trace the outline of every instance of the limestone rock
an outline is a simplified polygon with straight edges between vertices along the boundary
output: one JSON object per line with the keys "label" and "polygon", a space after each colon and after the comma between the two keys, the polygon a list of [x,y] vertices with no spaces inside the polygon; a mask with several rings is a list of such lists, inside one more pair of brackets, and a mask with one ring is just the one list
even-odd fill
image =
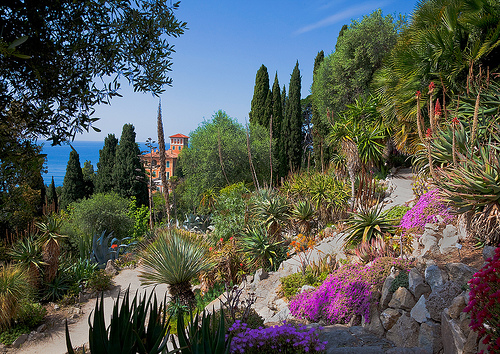
{"label": "limestone rock", "polygon": [[115,265],[113,261],[114,260],[108,260],[107,264],[106,262],[105,273],[112,276],[118,274],[118,270]]}
{"label": "limestone rock", "polygon": [[390,330],[392,327],[398,320],[401,316],[402,315],[402,311],[390,308],[386,308],[380,315],[380,320],[383,326],[386,330]]}
{"label": "limestone rock", "polygon": [[278,312],[270,318],[265,320],[264,323],[273,322],[283,323],[284,320],[285,322],[288,318],[290,314],[290,310],[287,306]]}
{"label": "limestone rock", "polygon": [[398,320],[387,333],[386,338],[392,341],[396,346],[409,348],[418,346],[419,324],[415,320],[410,317],[408,313],[404,313]]}
{"label": "limestone rock", "polygon": [[442,350],[443,346],[441,335],[441,325],[437,323],[432,321],[428,321],[421,324],[420,329],[418,340],[418,346],[428,349],[432,353],[438,353]]}
{"label": "limestone rock", "polygon": [[380,320],[380,313],[376,302],[372,302],[370,306],[369,322],[365,320],[364,316],[363,315],[362,326],[370,332],[375,334],[379,336],[383,336],[385,332],[384,328]]}
{"label": "limestone rock", "polygon": [[261,268],[256,271],[254,276],[253,283],[256,283],[267,278],[268,276],[268,272]]}
{"label": "limestone rock", "polygon": [[450,263],[445,265],[448,272],[450,280],[456,282],[459,286],[463,286],[467,284],[467,283],[473,276],[478,270],[475,268],[469,266],[462,263]]}
{"label": "limestone rock", "polygon": [[462,354],[465,346],[466,339],[464,335],[460,329],[457,323],[449,316],[448,309],[444,309],[442,313],[441,322],[441,336],[442,336],[444,352],[448,354]]}
{"label": "limestone rock", "polygon": [[416,302],[413,296],[409,290],[403,287],[399,287],[394,293],[390,302],[389,303],[389,307],[397,309],[410,310],[412,309]]}
{"label": "limestone rock", "polygon": [[426,268],[425,273],[425,280],[432,290],[439,286],[442,286],[445,282],[446,281],[442,271],[441,270],[437,265],[430,265]]}
{"label": "limestone rock", "polygon": [[421,255],[424,256],[427,252],[433,253],[437,253],[439,250],[438,245],[438,241],[436,235],[437,228],[436,227],[435,229],[433,224],[427,224],[426,223],[424,232],[422,235],[419,239],[419,243],[423,246],[423,250],[421,251]]}
{"label": "limestone rock", "polygon": [[395,278],[395,275],[391,273],[385,280],[382,287],[382,293],[380,303],[381,309],[385,309],[388,305],[391,300],[393,294],[389,292],[389,288],[390,289]]}
{"label": "limestone rock", "polygon": [[455,297],[461,293],[461,288],[454,282],[449,281],[439,287],[435,288],[426,300],[426,305],[432,319],[436,321],[441,321],[441,315],[444,309],[448,307],[452,302]]}
{"label": "limestone rock", "polygon": [[422,323],[430,319],[430,314],[426,306],[426,300],[424,295],[421,295],[421,296],[418,301],[413,308],[412,308],[410,313],[411,317],[419,323]]}
{"label": "limestone rock", "polygon": [[459,240],[459,234],[457,228],[453,225],[450,224],[445,227],[442,234],[442,237],[439,242],[440,254],[446,254],[452,252],[458,252],[456,245]]}
{"label": "limestone rock", "polygon": [[315,289],[315,287],[310,285],[304,285],[299,289],[299,293],[305,292],[307,291],[311,291]]}
{"label": "limestone rock", "polygon": [[426,283],[424,278],[416,268],[412,268],[409,273],[408,276],[409,285],[409,289],[415,297],[417,299],[419,299],[422,295],[426,295],[430,294],[431,290],[430,286]]}
{"label": "limestone rock", "polygon": [[463,310],[466,306],[466,304],[464,296],[458,296],[453,299],[451,304],[448,309],[450,317],[455,320],[459,318]]}
{"label": "limestone rock", "polygon": [[463,354],[474,354],[478,353],[478,336],[477,332],[473,331],[470,331],[469,335],[467,337],[463,350]]}

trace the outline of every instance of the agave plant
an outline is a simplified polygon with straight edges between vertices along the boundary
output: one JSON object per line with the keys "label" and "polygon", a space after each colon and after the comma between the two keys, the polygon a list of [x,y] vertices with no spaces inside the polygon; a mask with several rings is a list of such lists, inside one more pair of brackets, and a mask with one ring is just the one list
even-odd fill
{"label": "agave plant", "polygon": [[196,303],[195,296],[192,290],[190,281],[194,279],[202,272],[210,270],[214,265],[208,254],[208,247],[200,235],[177,229],[160,230],[156,240],[145,248],[143,252],[144,269],[139,276],[142,284],[156,284],[163,283],[168,284],[170,293],[174,300],[193,308]]}
{"label": "agave plant", "polygon": [[121,243],[130,239],[130,237],[127,237],[121,240],[113,237],[113,232],[109,233],[106,237],[106,231],[104,231],[100,234],[94,234],[92,242],[92,259],[97,263],[100,268],[104,268],[109,260],[116,260],[122,250],[136,244],[136,241],[129,244]]}
{"label": "agave plant", "polygon": [[314,208],[309,201],[298,201],[294,206],[291,213],[292,218],[299,226],[300,232],[305,234],[309,234],[311,226],[311,220],[313,219],[315,212]]}
{"label": "agave plant", "polygon": [[27,272],[24,268],[17,265],[0,265],[0,330],[8,327],[17,314],[19,307],[19,300],[28,298],[32,289],[29,281],[29,277]]}
{"label": "agave plant", "polygon": [[30,235],[18,241],[8,253],[11,257],[13,261],[26,268],[30,279],[30,283],[36,288],[39,288],[43,268],[46,264],[42,258],[42,253],[38,243],[34,235]]}
{"label": "agave plant", "polygon": [[351,213],[351,219],[347,221],[350,225],[346,230],[349,234],[345,240],[345,244],[358,244],[362,242],[369,242],[376,237],[381,237],[385,234],[394,232],[395,228],[392,224],[392,220],[388,219],[382,211],[383,206],[381,204],[377,204],[372,208],[362,207],[359,212],[355,212]]}
{"label": "agave plant", "polygon": [[275,267],[276,260],[278,257],[278,252],[279,246],[282,242],[273,241],[267,230],[262,227],[254,227],[246,230],[244,234],[238,239],[240,251],[247,256],[251,264],[255,267],[266,267],[268,266]]}
{"label": "agave plant", "polygon": [[61,224],[61,220],[52,217],[48,217],[46,222],[42,222],[36,223],[36,225],[42,234],[40,240],[43,252],[43,259],[46,264],[45,267],[45,281],[49,283],[53,281],[56,276],[59,264],[60,246],[61,239],[67,237],[59,233]]}
{"label": "agave plant", "polygon": [[272,197],[256,203],[254,207],[253,212],[257,219],[261,221],[266,227],[270,236],[277,236],[283,225],[287,220],[289,216],[289,206],[285,198],[278,196],[274,196]]}

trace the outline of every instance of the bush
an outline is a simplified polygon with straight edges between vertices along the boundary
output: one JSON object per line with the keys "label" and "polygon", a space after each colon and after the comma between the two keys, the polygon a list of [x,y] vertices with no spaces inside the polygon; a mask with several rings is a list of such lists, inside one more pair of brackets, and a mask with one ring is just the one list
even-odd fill
{"label": "bush", "polygon": [[93,290],[98,291],[104,291],[110,289],[112,285],[112,276],[106,273],[105,270],[99,270],[94,272],[93,272],[88,280],[87,285],[87,287]]}
{"label": "bush", "polygon": [[30,297],[32,290],[27,272],[21,267],[13,265],[0,265],[0,329],[4,328],[8,328],[17,315],[20,305],[20,300],[25,299]]}
{"label": "bush", "polygon": [[301,288],[305,285],[309,285],[317,287],[325,280],[329,273],[320,273],[319,276],[315,276],[312,272],[306,271],[305,276],[301,272],[292,274],[288,276],[280,278],[281,286],[281,290],[285,298],[289,300],[295,295],[296,295]]}
{"label": "bush", "polygon": [[239,234],[244,229],[245,225],[246,198],[248,198],[249,192],[242,181],[240,182],[229,186],[220,190],[219,194],[216,200],[215,209],[212,217],[212,221],[214,228],[214,237],[226,240],[233,236]]}
{"label": "bush", "polygon": [[396,205],[392,207],[386,212],[386,217],[390,220],[394,220],[393,225],[398,225],[403,217],[411,208],[407,206],[403,205]]}
{"label": "bush", "polygon": [[6,330],[2,332],[0,332],[0,343],[2,343],[5,345],[11,345],[21,334],[25,334],[30,333],[30,329],[25,325],[20,325],[13,327]]}
{"label": "bush", "polygon": [[477,273],[473,277],[469,282],[470,288],[470,300],[468,306],[463,310],[471,315],[471,319],[470,327],[481,337],[486,336],[482,343],[488,344],[488,351],[492,353],[496,353],[500,351],[500,260],[500,246],[495,251],[495,255],[491,258],[487,259],[485,266]]}
{"label": "bush", "polygon": [[324,353],[325,351],[327,342],[319,342],[319,333],[313,328],[309,329],[305,326],[300,328],[296,328],[288,324],[266,328],[251,329],[244,323],[237,321],[234,325],[229,328],[229,333],[234,335],[230,347],[230,353],[263,354],[273,354],[277,352],[292,353]]}
{"label": "bush", "polygon": [[408,289],[409,285],[409,282],[408,271],[404,270],[406,271],[400,271],[393,281],[389,290],[390,293],[394,293],[395,291],[401,287]]}
{"label": "bush", "polygon": [[25,299],[21,301],[20,306],[18,313],[16,317],[16,321],[18,325],[24,325],[31,329],[39,325],[42,321],[47,311],[41,304],[32,302]]}

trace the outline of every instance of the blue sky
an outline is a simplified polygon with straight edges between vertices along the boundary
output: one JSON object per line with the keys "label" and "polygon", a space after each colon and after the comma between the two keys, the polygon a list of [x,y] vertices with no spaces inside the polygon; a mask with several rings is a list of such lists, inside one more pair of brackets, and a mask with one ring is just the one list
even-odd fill
{"label": "blue sky", "polygon": [[[380,7],[384,15],[411,14],[416,4],[416,0],[409,1],[403,0],[339,0],[333,1],[321,0],[299,1],[292,0],[250,1],[233,0],[201,1],[183,0],[176,14],[179,19],[187,22],[189,29],[180,38],[172,38],[170,42],[175,44],[172,71],[173,84],[161,96],[164,129],[167,136],[179,133],[188,135],[204,120],[210,119],[214,112],[220,109],[243,124],[247,121],[254,87],[256,72],[263,63],[267,67],[272,83],[276,72],[281,86],[286,85],[287,89],[291,73],[298,59],[302,80],[302,97],[306,97],[310,92],[315,55],[322,49],[326,56],[333,51],[338,34],[343,24],[350,24],[352,19],[359,20]],[[138,141],[145,141],[149,136],[156,140],[156,123],[158,99],[150,94],[134,93],[125,81],[122,85],[122,98],[116,96],[109,105],[97,106],[95,116],[102,118],[94,125],[101,129],[101,133],[85,133],[76,137],[77,141],[102,141],[109,132],[119,136],[124,123],[134,123]]]}

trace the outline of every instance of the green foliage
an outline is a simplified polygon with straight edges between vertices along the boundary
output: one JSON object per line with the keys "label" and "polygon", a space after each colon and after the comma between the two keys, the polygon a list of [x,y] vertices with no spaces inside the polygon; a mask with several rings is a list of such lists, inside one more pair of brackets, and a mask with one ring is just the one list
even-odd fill
{"label": "green foliage", "polygon": [[0,343],[2,343],[5,345],[10,345],[21,335],[30,333],[30,330],[28,326],[24,325],[19,325],[0,332]]}
{"label": "green foliage", "polygon": [[297,171],[300,169],[302,157],[302,143],[303,139],[302,134],[302,112],[300,100],[301,100],[301,79],[298,61],[297,61],[291,75],[288,98],[280,134],[284,137],[285,141],[284,146],[286,153],[287,163],[284,170],[280,170],[280,176],[286,176],[289,171]]}
{"label": "green foliage", "polygon": [[54,205],[54,211],[57,212],[59,208],[59,200],[56,189],[54,181],[54,179],[52,176],[51,182],[47,191],[47,202],[49,205],[52,204]]}
{"label": "green foliage", "polygon": [[32,291],[27,272],[22,268],[15,265],[0,265],[0,329],[7,328],[16,317],[20,307],[20,300],[25,299],[30,297]]}
{"label": "green foliage", "polygon": [[280,258],[280,250],[282,241],[275,241],[265,228],[257,226],[247,229],[238,240],[240,249],[253,267],[256,268],[262,267],[267,268],[276,268],[279,266]]}
{"label": "green foliage", "polygon": [[249,192],[242,181],[221,189],[216,199],[214,212],[211,219],[214,227],[214,234],[216,238],[222,238],[227,241],[230,237],[241,233],[245,226],[246,202]]}
{"label": "green foliage", "polygon": [[84,258],[80,258],[76,260],[72,259],[68,259],[67,262],[63,262],[62,266],[64,274],[65,274],[71,279],[71,283],[76,285],[79,288],[82,284],[85,288],[87,285],[89,280],[98,269],[98,265],[88,259]]}
{"label": "green foliage", "polygon": [[67,294],[70,289],[71,285],[71,280],[67,274],[59,273],[52,281],[48,283],[44,283],[42,298],[41,300],[54,302],[63,298]]}
{"label": "green foliage", "polygon": [[60,201],[60,205],[62,209],[66,209],[67,206],[71,203],[82,199],[85,195],[84,183],[82,171],[79,159],[79,154],[73,149],[70,153],[69,158],[66,169]]}
{"label": "green foliage", "polygon": [[305,274],[301,273],[303,272],[294,273],[288,276],[280,278],[281,286],[281,291],[286,299],[290,300],[293,296],[297,294],[300,289],[305,285],[308,285],[316,287],[318,286],[325,280],[328,273],[321,273],[317,276],[307,270]]}
{"label": "green foliage", "polygon": [[394,225],[398,225],[403,216],[411,209],[411,207],[403,205],[396,205],[392,207],[385,213],[386,218],[394,221],[392,222]]}
{"label": "green foliage", "polygon": [[129,206],[128,215],[134,222],[132,229],[131,236],[133,239],[138,240],[142,238],[148,232],[149,228],[149,209],[146,205],[138,206],[136,204],[136,200],[133,196],[130,201]]}
{"label": "green foliage", "polygon": [[22,299],[20,302],[20,306],[17,315],[15,319],[17,326],[21,325],[25,325],[30,329],[35,328],[41,323],[47,311],[40,303],[33,302],[28,299]]}
{"label": "green foliage", "polygon": [[36,285],[40,279],[40,274],[43,270],[44,263],[42,256],[42,252],[39,241],[35,237],[34,235],[29,235],[16,242],[12,248],[8,252],[13,261],[24,267],[29,273],[32,278],[33,284]]}
{"label": "green foliage", "polygon": [[251,210],[252,214],[255,219],[254,222],[265,227],[270,237],[279,236],[282,226],[287,222],[290,215],[289,212],[290,206],[285,198],[279,195],[270,192],[268,195],[261,199],[254,200]]}
{"label": "green foliage", "polygon": [[270,128],[269,127],[270,116],[266,116],[267,111],[266,103],[270,91],[269,84],[269,77],[267,69],[263,64],[257,72],[255,81],[254,92],[253,97],[251,103],[251,110],[249,114],[250,123],[260,125],[266,128]]}
{"label": "green foliage", "polygon": [[136,140],[136,133],[132,124],[124,124],[119,144],[116,150],[116,154],[115,163],[113,171],[113,177],[115,186],[114,190],[120,195],[127,198],[135,196],[139,205],[148,205],[148,197],[147,182],[144,167],[140,160],[139,156],[141,153]]}
{"label": "green foliage", "polygon": [[112,285],[112,276],[108,274],[103,270],[98,270],[93,272],[92,272],[89,277],[87,283],[87,287],[93,290],[98,291],[104,291],[110,289]]}
{"label": "green foliage", "polygon": [[408,289],[409,285],[409,281],[408,272],[407,270],[402,270],[398,274],[393,281],[389,290],[390,293],[394,293],[399,287],[404,287],[404,288]]}
{"label": "green foliage", "polygon": [[388,233],[393,232],[394,228],[392,225],[392,220],[389,220],[386,215],[382,211],[382,205],[378,204],[371,208],[363,207],[357,212],[351,213],[351,219],[347,220],[350,225],[346,231],[350,233],[345,240],[346,244],[357,244],[361,242],[369,242],[376,237],[381,237]]}
{"label": "green foliage", "polygon": [[90,161],[86,160],[82,168],[82,172],[84,184],[85,198],[89,198],[94,192],[95,186],[95,175],[94,168]]}
{"label": "green foliage", "polygon": [[103,148],[99,152],[99,161],[97,164],[97,172],[95,178],[95,193],[109,193],[114,190],[115,186],[115,182],[113,178],[113,172],[115,163],[116,155],[116,149],[118,144],[118,140],[114,134],[109,134],[104,140],[104,144]]}

